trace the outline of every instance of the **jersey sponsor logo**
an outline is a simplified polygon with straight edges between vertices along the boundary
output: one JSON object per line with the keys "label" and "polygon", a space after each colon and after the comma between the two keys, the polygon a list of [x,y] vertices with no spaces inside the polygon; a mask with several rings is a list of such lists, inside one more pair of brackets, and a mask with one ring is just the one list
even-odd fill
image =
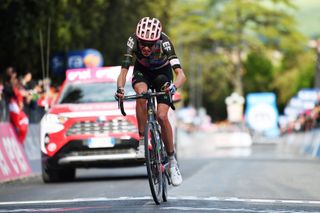
{"label": "jersey sponsor logo", "polygon": [[163,45],[163,46],[166,51],[171,51],[171,47],[170,42],[166,41],[168,42],[164,42]]}
{"label": "jersey sponsor logo", "polygon": [[132,49],[134,45],[134,41],[132,37],[129,37],[127,44],[128,47]]}

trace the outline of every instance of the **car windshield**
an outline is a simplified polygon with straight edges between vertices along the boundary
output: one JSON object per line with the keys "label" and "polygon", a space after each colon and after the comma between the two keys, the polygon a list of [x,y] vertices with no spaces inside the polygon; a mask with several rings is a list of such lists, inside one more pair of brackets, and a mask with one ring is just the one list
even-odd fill
{"label": "car windshield", "polygon": [[[114,95],[117,87],[115,82],[109,83],[111,82],[105,83],[107,82],[94,82],[88,83],[78,82],[76,83],[70,83],[65,86],[61,94],[60,98],[58,102],[60,104],[65,104],[70,103],[74,104],[81,103],[92,103],[111,102],[115,101]],[[130,84],[127,84],[125,88],[126,94],[134,94],[134,92]]]}

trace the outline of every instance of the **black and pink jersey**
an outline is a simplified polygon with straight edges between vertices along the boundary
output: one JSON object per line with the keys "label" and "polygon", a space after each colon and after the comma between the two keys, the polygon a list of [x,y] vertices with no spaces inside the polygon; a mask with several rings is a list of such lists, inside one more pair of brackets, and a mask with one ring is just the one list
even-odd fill
{"label": "black and pink jersey", "polygon": [[155,42],[155,43],[151,48],[152,52],[151,55],[146,57],[142,54],[138,43],[139,41],[136,35],[134,34],[130,36],[127,42],[127,51],[124,55],[124,59],[122,63],[122,67],[128,69],[132,62],[134,55],[138,63],[150,70],[156,70],[162,68],[170,63],[173,69],[177,68],[181,68],[180,62],[178,58],[175,53],[173,45],[168,37],[165,33],[161,33],[161,36],[159,40]]}

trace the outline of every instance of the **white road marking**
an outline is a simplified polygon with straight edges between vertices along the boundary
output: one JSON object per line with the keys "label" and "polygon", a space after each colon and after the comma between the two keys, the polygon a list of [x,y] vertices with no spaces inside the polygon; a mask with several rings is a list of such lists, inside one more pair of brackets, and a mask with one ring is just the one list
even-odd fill
{"label": "white road marking", "polygon": [[0,210],[0,213],[6,213],[21,212],[46,212],[44,211],[53,212],[58,212],[60,211],[61,213],[62,209],[60,208],[51,208],[37,209],[31,208],[33,209],[21,209],[7,210],[9,209],[4,210]]}
{"label": "white road marking", "polygon": [[210,211],[227,212],[246,212],[263,213],[282,213],[289,212],[286,210],[282,211],[276,210],[278,211],[269,210],[271,209],[265,210],[250,209],[240,208],[232,208],[234,209],[228,208],[213,208],[207,207],[209,208],[203,207],[198,207],[200,208],[194,207],[163,207],[159,209],[170,210],[188,211],[196,212],[203,211]]}
{"label": "white road marking", "polygon": [[35,204],[41,204],[60,203],[70,203],[87,202],[91,202],[108,201],[112,201],[131,200],[145,200],[152,199],[152,197],[146,197],[128,197],[110,198],[101,197],[93,198],[81,198],[58,200],[44,200],[26,201],[20,201],[0,202],[0,205],[16,205]]}
{"label": "white road marking", "polygon": [[[263,199],[251,199],[231,197],[206,197],[186,196],[182,196],[180,197],[168,197],[169,200],[190,200],[209,201],[232,202],[255,203],[269,203],[300,204],[309,204],[320,205],[320,201],[314,200],[285,200]],[[149,200],[153,198],[149,196],[145,196],[143,197],[127,197],[109,198],[105,197],[87,198],[64,199],[56,200],[46,200],[24,201],[16,201],[4,202],[0,202],[0,206],[11,205],[18,205],[35,204],[39,204],[62,203],[71,203],[88,202],[111,201],[137,200]]]}

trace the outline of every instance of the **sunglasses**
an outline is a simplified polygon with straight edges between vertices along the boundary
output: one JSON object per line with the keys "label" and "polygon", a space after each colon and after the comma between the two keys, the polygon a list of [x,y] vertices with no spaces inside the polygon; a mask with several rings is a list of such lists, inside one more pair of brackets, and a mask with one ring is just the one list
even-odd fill
{"label": "sunglasses", "polygon": [[140,46],[143,47],[149,47],[150,48],[154,46],[155,44],[155,42],[149,42],[143,41],[139,41]]}

